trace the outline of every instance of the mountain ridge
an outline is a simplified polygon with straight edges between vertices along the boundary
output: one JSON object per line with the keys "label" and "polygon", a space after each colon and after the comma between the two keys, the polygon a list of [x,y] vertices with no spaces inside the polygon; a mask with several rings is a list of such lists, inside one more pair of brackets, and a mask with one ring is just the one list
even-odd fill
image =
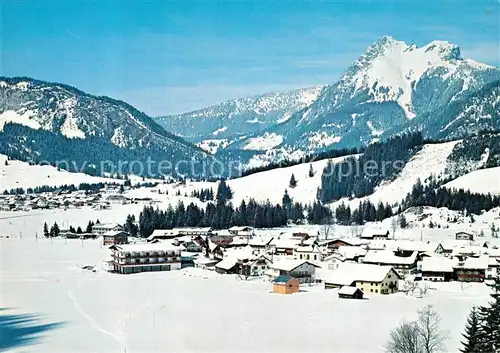
{"label": "mountain ridge", "polygon": [[[458,135],[457,130],[464,129],[460,119],[443,134],[443,128],[451,118],[442,114],[453,114],[445,109],[448,104],[460,105],[460,101],[465,100],[488,84],[500,79],[500,70],[496,67],[462,58],[459,46],[447,41],[438,40],[419,47],[384,35],[373,43],[353,64],[348,67],[336,82],[322,86],[321,90],[312,103],[301,107],[283,121],[275,121],[262,129],[243,134],[231,135],[232,129],[221,123],[233,113],[229,110],[226,116],[198,116],[198,118],[220,121],[219,129],[223,129],[224,135],[210,137],[214,152],[221,149],[254,150],[262,160],[262,152],[267,153],[269,162],[290,154],[300,155],[332,148],[358,147],[413,129],[422,129],[429,138],[444,138]],[[189,140],[205,146],[204,139],[202,135]],[[493,119],[492,128],[500,128],[498,121]],[[431,118],[436,112],[440,114],[435,120]],[[170,131],[177,133],[175,126]],[[198,120],[202,129],[202,120]],[[165,119],[158,121],[162,124]]]}
{"label": "mountain ridge", "polygon": [[[158,161],[167,161],[173,165],[182,160],[189,161],[206,161],[214,159],[197,147],[177,136],[166,131],[149,116],[125,102],[104,96],[95,96],[68,85],[43,81],[25,77],[0,77],[0,151],[17,158],[35,163],[41,159],[54,164],[56,157],[72,158],[67,149],[72,149],[79,165],[85,161],[95,165],[103,161],[117,163],[122,160],[130,164],[134,161],[145,164],[148,158]],[[51,144],[59,147],[61,151],[56,150]]]}

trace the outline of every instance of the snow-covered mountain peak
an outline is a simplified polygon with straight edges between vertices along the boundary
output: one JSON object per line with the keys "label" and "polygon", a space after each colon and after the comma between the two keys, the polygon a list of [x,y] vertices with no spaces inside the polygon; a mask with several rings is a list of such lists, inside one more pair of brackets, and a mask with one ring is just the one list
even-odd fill
{"label": "snow-covered mountain peak", "polygon": [[398,41],[391,37],[384,36],[371,45],[363,55],[345,72],[340,81],[344,86],[354,86],[353,95],[360,91],[367,91],[375,102],[396,101],[404,111],[408,119],[412,119],[415,115],[411,99],[412,89],[426,72],[440,68],[444,68],[446,72],[454,72],[456,67],[464,63],[460,55],[460,50],[457,45],[444,41],[434,41],[420,48],[414,44],[409,45],[402,41]]}

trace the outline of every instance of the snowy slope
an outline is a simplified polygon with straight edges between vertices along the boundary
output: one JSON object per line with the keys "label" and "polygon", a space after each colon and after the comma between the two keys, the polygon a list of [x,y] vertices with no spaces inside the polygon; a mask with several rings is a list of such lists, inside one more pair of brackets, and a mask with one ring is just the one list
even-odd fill
{"label": "snowy slope", "polygon": [[454,141],[446,143],[425,145],[404,167],[396,179],[392,181],[384,183],[377,187],[374,193],[363,198],[350,200],[344,199],[333,203],[338,204],[342,202],[348,204],[353,208],[357,207],[360,201],[369,200],[373,203],[381,202],[392,204],[401,201],[416,183],[419,178],[423,182],[432,175],[438,177],[443,175],[447,169],[447,159],[455,146],[459,141]]}
{"label": "snowy slope", "polygon": [[[264,202],[268,200],[273,204],[282,202],[282,198],[286,189],[293,201],[305,203],[312,203],[316,198],[317,189],[321,186],[321,173],[329,161],[326,159],[310,163],[306,163],[284,168],[280,168],[253,174],[243,177],[226,181],[233,191],[233,198],[232,203],[236,205],[240,204],[242,200],[248,200],[252,198],[258,201]],[[212,188],[214,192],[217,190],[218,182],[195,182],[187,181],[185,185],[179,184],[165,184],[159,185],[155,188],[164,192],[168,192],[168,195],[175,195],[178,191],[182,195],[190,196],[193,191]],[[297,181],[297,186],[290,189],[289,182],[293,173]],[[308,177],[309,170],[311,164],[316,174],[312,177]],[[337,163],[348,157],[341,157],[332,159],[333,163]]]}
{"label": "snowy slope", "polygon": [[450,188],[469,190],[472,192],[485,194],[490,193],[500,195],[500,167],[493,167],[495,168],[481,169],[473,171],[454,180],[444,185],[445,187]]}
{"label": "snowy slope", "polygon": [[59,186],[72,184],[76,186],[82,183],[100,183],[98,182],[110,183],[114,182],[123,184],[124,180],[115,179],[91,176],[83,173],[71,173],[63,170],[59,171],[55,167],[47,165],[31,165],[25,162],[9,160],[8,165],[4,165],[7,158],[5,155],[0,154],[0,190],[9,190],[13,188],[33,188],[39,186]]}

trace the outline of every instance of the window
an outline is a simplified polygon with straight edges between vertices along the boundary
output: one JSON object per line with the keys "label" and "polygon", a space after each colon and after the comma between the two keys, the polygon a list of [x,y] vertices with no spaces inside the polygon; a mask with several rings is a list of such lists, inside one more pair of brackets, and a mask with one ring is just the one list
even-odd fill
{"label": "window", "polygon": [[370,292],[373,292],[373,289],[370,289]]}
{"label": "window", "polygon": [[378,290],[376,288],[375,293],[378,293]]}

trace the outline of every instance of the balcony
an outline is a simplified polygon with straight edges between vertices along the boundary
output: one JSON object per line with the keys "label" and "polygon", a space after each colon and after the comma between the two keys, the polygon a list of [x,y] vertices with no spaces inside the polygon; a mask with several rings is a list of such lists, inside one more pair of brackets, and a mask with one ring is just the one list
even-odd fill
{"label": "balcony", "polygon": [[127,255],[121,256],[123,255],[119,255],[113,254],[112,257],[120,259],[126,259],[130,258],[135,259],[150,259],[157,258],[155,259],[162,258],[179,258],[179,262],[180,260],[180,253],[178,252],[168,252],[161,255],[159,254],[161,253],[154,253],[153,255],[149,255],[149,253],[145,253],[145,255],[139,255],[139,253],[135,253],[138,255],[128,255],[131,253],[127,253]]}

